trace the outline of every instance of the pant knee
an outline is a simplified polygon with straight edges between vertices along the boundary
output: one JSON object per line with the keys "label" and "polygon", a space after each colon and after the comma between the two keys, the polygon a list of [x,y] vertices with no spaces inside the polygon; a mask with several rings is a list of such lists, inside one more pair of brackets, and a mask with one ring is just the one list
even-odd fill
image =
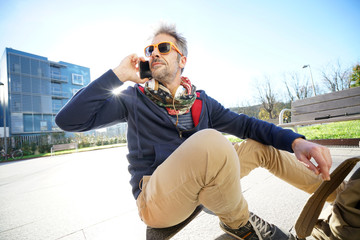
{"label": "pant knee", "polygon": [[212,129],[204,129],[206,130],[202,130],[197,133],[196,134],[200,135],[203,143],[208,145],[215,146],[224,146],[224,144],[228,146],[232,146],[231,142],[220,132],[216,130]]}
{"label": "pant knee", "polygon": [[226,140],[226,139],[219,131],[212,129],[204,129],[194,134],[193,137],[195,136],[201,138],[202,141],[205,142],[210,142],[210,143],[215,140],[221,140],[219,141]]}
{"label": "pant knee", "polygon": [[203,166],[210,168],[220,169],[224,167],[235,168],[239,169],[239,160],[235,150],[231,142],[226,138],[219,132],[215,130],[211,129],[208,129],[200,131],[196,134],[197,139],[196,140],[196,145],[193,145],[197,152],[201,152],[203,157],[202,159],[198,159]]}
{"label": "pant knee", "polygon": [[220,132],[213,129],[206,129],[197,133],[197,134],[199,138],[200,144],[197,145],[198,150],[201,151],[206,151],[206,152],[215,154],[221,152],[224,154],[227,153],[231,152],[235,152],[235,150],[231,142],[225,137]]}

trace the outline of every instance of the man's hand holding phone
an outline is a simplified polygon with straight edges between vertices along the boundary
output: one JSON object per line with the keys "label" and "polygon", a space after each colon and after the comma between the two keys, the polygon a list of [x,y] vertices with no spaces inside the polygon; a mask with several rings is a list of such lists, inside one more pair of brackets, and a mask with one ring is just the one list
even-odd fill
{"label": "man's hand holding phone", "polygon": [[150,79],[148,78],[140,78],[138,74],[139,70],[140,62],[145,62],[145,60],[143,57],[139,57],[135,54],[131,54],[123,59],[119,65],[115,68],[113,70],[116,76],[123,82],[130,81],[141,84],[144,83]]}
{"label": "man's hand holding phone", "polygon": [[150,65],[149,61],[139,61],[139,68],[140,78],[143,79],[150,79],[148,80],[152,79],[152,74],[150,69]]}

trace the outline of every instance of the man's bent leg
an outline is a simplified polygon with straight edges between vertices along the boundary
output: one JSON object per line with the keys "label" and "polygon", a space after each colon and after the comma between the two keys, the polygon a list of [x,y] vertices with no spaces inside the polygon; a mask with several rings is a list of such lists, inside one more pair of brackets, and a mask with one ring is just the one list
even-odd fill
{"label": "man's bent leg", "polygon": [[[292,185],[310,194],[314,192],[323,181],[320,176],[318,176],[310,170],[305,167],[294,155],[288,152],[279,150],[271,146],[264,145],[253,140],[249,139],[235,146],[238,155],[240,160],[241,170],[241,177],[248,175],[252,170],[258,167],[262,167],[267,169],[276,176]],[[328,197],[327,201],[335,201],[337,190]],[[343,189],[343,185],[338,188]]]}
{"label": "man's bent leg", "polygon": [[195,134],[183,143],[174,153],[170,155],[166,161],[157,168],[153,174],[143,186],[143,190],[137,201],[141,217],[146,224],[153,227],[167,227],[178,224],[184,220],[193,212],[197,205],[202,204],[217,215],[221,220],[229,226],[235,228],[247,222],[249,215],[247,204],[241,192],[240,181],[240,167],[238,157],[231,143],[218,132],[213,130],[204,130]]}

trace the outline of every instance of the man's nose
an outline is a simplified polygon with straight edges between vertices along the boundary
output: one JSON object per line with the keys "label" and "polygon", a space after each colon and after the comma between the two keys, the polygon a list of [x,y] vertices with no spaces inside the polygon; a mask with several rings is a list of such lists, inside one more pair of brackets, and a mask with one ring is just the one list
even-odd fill
{"label": "man's nose", "polygon": [[152,57],[159,57],[160,55],[160,51],[159,53],[158,47],[155,47],[152,53],[151,54]]}

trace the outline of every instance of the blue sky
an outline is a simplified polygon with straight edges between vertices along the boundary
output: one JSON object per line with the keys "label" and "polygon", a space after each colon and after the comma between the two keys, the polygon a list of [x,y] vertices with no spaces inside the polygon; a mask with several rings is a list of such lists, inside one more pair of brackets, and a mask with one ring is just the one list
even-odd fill
{"label": "blue sky", "polygon": [[265,77],[269,78],[280,98],[284,97],[284,74],[296,72],[305,78],[309,78],[309,69],[302,69],[303,65],[310,63],[316,85],[321,83],[321,71],[338,61],[346,68],[360,62],[360,0],[334,0],[250,1],[236,0],[230,1],[193,0],[171,1],[147,1],[141,0],[131,1],[111,0],[63,1],[33,0],[0,0],[0,52],[8,47],[47,57],[54,61],[64,61],[90,67],[93,80],[109,69],[114,67],[126,56],[132,53],[143,55],[143,49],[150,41],[149,37],[160,21],[176,24],[178,29],[188,40],[189,53],[188,60],[184,73],[199,89],[203,89],[226,106],[244,105],[256,102],[257,89],[264,81]]}

